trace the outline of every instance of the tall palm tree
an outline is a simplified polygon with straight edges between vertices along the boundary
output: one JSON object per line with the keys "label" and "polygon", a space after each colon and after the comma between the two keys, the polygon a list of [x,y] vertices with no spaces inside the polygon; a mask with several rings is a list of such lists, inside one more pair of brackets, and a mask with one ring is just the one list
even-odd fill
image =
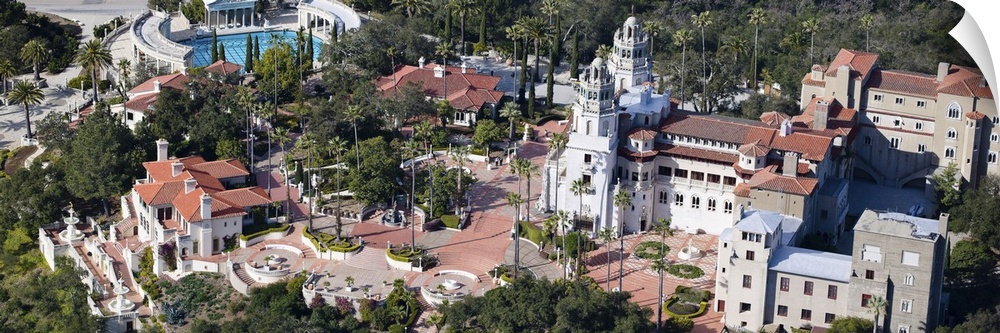
{"label": "tall palm tree", "polygon": [[[558,57],[557,53],[561,53],[560,46],[560,38],[559,40],[560,28],[559,15],[561,10],[562,0],[543,0],[540,7],[540,11],[548,17],[547,23],[552,32],[550,35],[551,41],[550,45],[549,68],[548,72],[549,76],[548,81],[548,85],[550,92],[552,89],[553,81],[551,77],[555,67],[558,63]],[[547,101],[548,105],[551,105],[551,91],[547,96]],[[556,19],[554,24],[553,17],[557,18]]]}
{"label": "tall palm tree", "polygon": [[423,121],[417,123],[413,125],[413,137],[422,142],[425,150],[429,148],[428,144],[433,134],[433,125],[428,121]]}
{"label": "tall palm tree", "polygon": [[517,277],[519,269],[519,247],[520,242],[519,238],[520,228],[520,205],[524,203],[524,201],[519,193],[508,192],[506,199],[508,206],[514,206],[516,211],[514,216],[513,237],[515,245],[514,266],[514,276]]}
{"label": "tall palm tree", "polygon": [[404,144],[403,151],[406,157],[410,159],[411,179],[410,204],[410,209],[411,241],[410,246],[412,251],[415,247],[415,187],[416,173],[415,173],[417,166],[416,158],[422,154],[422,148],[417,140],[411,139]]}
{"label": "tall palm tree", "polygon": [[31,128],[29,107],[32,105],[40,104],[45,97],[40,88],[26,81],[20,81],[15,84],[9,93],[8,97],[10,104],[19,104],[23,106],[25,115],[27,134],[27,138],[32,138],[33,134]]}
{"label": "tall palm tree", "polygon": [[13,64],[10,59],[2,59],[0,62],[0,83],[3,87],[3,93],[6,94],[7,92],[7,80],[11,78],[17,74],[17,70]]}
{"label": "tall palm tree", "polygon": [[619,229],[618,233],[620,242],[619,253],[620,264],[619,275],[619,291],[623,291],[623,265],[624,243],[624,215],[625,207],[632,203],[632,197],[624,190],[618,189],[616,194],[614,195],[613,200],[615,206],[619,207]]}
{"label": "tall palm tree", "polygon": [[514,25],[505,28],[506,37],[512,41],[514,45],[513,63],[515,67],[515,80],[518,88],[514,91],[515,95],[515,99],[519,98],[523,91],[525,82],[523,81],[527,78],[523,76],[518,76],[517,64],[519,60],[517,50],[517,45],[520,44],[520,40],[524,38],[524,33],[519,24],[515,23]]}
{"label": "tall palm tree", "polygon": [[430,11],[431,2],[428,0],[392,0],[391,4],[392,6],[403,7],[407,13],[407,17],[411,18],[415,15],[426,13]]}
{"label": "tall palm tree", "polygon": [[395,61],[394,61],[397,54],[399,53],[395,46],[389,46],[386,50],[386,55],[390,58],[393,81],[394,85],[395,85],[397,81],[396,74],[395,65]]}
{"label": "tall palm tree", "polygon": [[802,22],[803,32],[810,35],[810,56],[809,61],[810,67],[813,63],[814,55],[814,37],[819,28],[818,20],[814,17],[806,20]]}
{"label": "tall palm tree", "polygon": [[743,37],[738,36],[734,36],[723,41],[719,49],[719,53],[731,53],[733,57],[734,62],[738,61],[739,56],[747,53],[749,41]]}
{"label": "tall palm tree", "polygon": [[517,105],[513,102],[508,102],[501,108],[499,113],[501,117],[506,117],[509,121],[509,139],[513,140],[515,133],[514,124],[515,120],[521,116],[521,112]]}
{"label": "tall palm tree", "polygon": [[465,172],[464,168],[467,163],[471,162],[468,157],[470,153],[470,150],[468,146],[460,146],[452,148],[449,153],[450,157],[455,164],[458,170],[457,177],[457,189],[455,201],[455,215],[459,215],[460,209],[462,207],[461,200],[463,192],[463,184],[462,179]]}
{"label": "tall palm tree", "polygon": [[530,222],[530,211],[531,205],[530,182],[533,175],[539,175],[539,166],[527,159],[520,159],[523,164],[522,171],[526,181],[525,194],[525,204],[527,205],[526,214],[526,220]]}
{"label": "tall palm tree", "polygon": [[[568,257],[568,249],[566,246],[566,240],[568,233],[566,228],[571,227],[569,215],[566,211],[562,210],[557,210],[553,216],[556,220],[557,225],[561,230],[562,235],[561,239],[562,241],[563,258],[564,262],[563,269],[563,279],[568,279],[567,273],[568,273],[566,268],[570,266],[569,265],[570,261]],[[577,238],[577,251],[581,251],[580,246],[579,238]]]}
{"label": "tall palm tree", "polygon": [[713,24],[710,11],[705,11],[698,14],[692,15],[692,23],[700,29],[701,35],[703,71],[702,75],[703,85],[703,92],[702,99],[704,103],[704,112],[711,112],[708,109],[707,86],[708,86],[706,53],[705,42],[705,28]]}
{"label": "tall palm tree", "polygon": [[557,0],[542,0],[540,8],[540,11],[544,14],[548,16],[548,24],[551,25],[552,23],[553,16],[558,15],[559,11],[560,11],[561,1]]}
{"label": "tall palm tree", "polygon": [[427,318],[426,322],[434,327],[436,333],[440,333],[441,329],[445,322],[445,318],[443,314],[435,312]]}
{"label": "tall palm tree", "polygon": [[[568,136],[563,133],[554,133],[550,141],[549,140],[550,149],[555,152],[554,156],[556,160],[556,170],[555,183],[558,190],[559,183],[560,163],[559,156],[561,152],[566,146],[568,142]],[[555,206],[555,210],[558,211],[559,210],[558,203],[558,195],[559,191],[556,189],[554,198]]]}
{"label": "tall palm tree", "polygon": [[682,109],[686,101],[686,89],[685,85],[686,69],[686,46],[693,38],[692,33],[686,29],[680,29],[674,32],[673,39],[674,45],[682,47],[682,58],[681,81],[681,104],[680,106]]}
{"label": "tall palm tree", "polygon": [[579,200],[579,207],[577,213],[577,219],[578,221],[583,214],[582,209],[583,204],[582,199],[583,194],[589,193],[590,189],[590,184],[586,183],[582,177],[573,181],[570,186],[570,192],[577,196]]}
{"label": "tall palm tree", "polygon": [[610,228],[606,227],[601,229],[598,233],[598,237],[602,240],[607,248],[607,264],[608,262],[606,280],[607,286],[606,288],[609,293],[611,290],[610,284],[611,258],[611,254],[610,241],[613,239],[614,233]]}
{"label": "tall palm tree", "polygon": [[343,120],[351,123],[353,128],[355,141],[354,141],[356,156],[356,164],[358,169],[360,170],[360,152],[358,134],[357,127],[357,123],[363,119],[364,119],[364,112],[363,108],[359,105],[348,105],[347,109],[343,115]]}
{"label": "tall palm tree", "polygon": [[[289,169],[290,165],[285,165],[284,179],[286,190],[286,223],[291,223],[292,219],[292,204],[290,193]],[[275,133],[274,137],[278,142],[282,152],[282,158],[285,162],[288,160],[285,154],[285,144],[291,140],[288,129],[283,127],[275,128]]]}
{"label": "tall palm tree", "polygon": [[337,233],[336,237],[337,241],[340,241],[343,226],[341,218],[342,213],[341,198],[342,187],[341,186],[341,159],[342,153],[347,151],[347,141],[339,136],[335,136],[328,141],[328,148],[333,156],[335,154],[336,162],[337,194],[336,233]]}
{"label": "tall palm tree", "polygon": [[533,42],[534,48],[535,59],[533,79],[535,81],[539,80],[539,69],[540,47],[541,41],[548,39],[551,33],[550,26],[540,18],[536,17],[523,17],[517,21],[526,37]]}
{"label": "tall palm tree", "polygon": [[130,61],[126,58],[122,58],[115,64],[118,68],[120,81],[119,84],[123,89],[131,89],[130,76],[130,70],[132,65]]}
{"label": "tall palm tree", "polygon": [[886,314],[886,310],[887,302],[882,296],[874,295],[868,302],[869,312],[874,315],[873,329],[873,333],[879,333],[879,318]]}
{"label": "tall palm tree", "polygon": [[654,49],[654,41],[656,36],[658,35],[661,28],[660,24],[656,21],[652,20],[643,21],[643,25],[642,29],[649,37],[649,57],[651,61],[654,59],[653,53]]}
{"label": "tall palm tree", "polygon": [[447,88],[447,61],[448,57],[454,55],[454,49],[452,44],[448,41],[444,41],[435,46],[435,54],[442,58],[443,69],[445,69],[442,76],[443,88],[442,96],[442,100],[447,101],[447,95],[448,97]]}
{"label": "tall palm tree", "polygon": [[759,7],[755,7],[748,16],[749,23],[755,26],[754,42],[753,65],[751,69],[753,88],[756,92],[757,86],[757,61],[759,34],[759,30],[761,25],[766,23],[767,19],[767,15],[763,9]]}
{"label": "tall palm tree", "polygon": [[98,96],[97,85],[98,79],[97,72],[101,69],[112,66],[112,57],[109,50],[104,47],[99,39],[93,39],[81,45],[75,56],[75,62],[82,67],[91,71],[91,79],[93,87],[93,98],[96,103]]}
{"label": "tall palm tree", "polygon": [[465,46],[465,36],[464,32],[466,16],[479,13],[480,9],[473,0],[450,0],[446,6],[447,10],[458,15],[460,18],[460,31],[461,55],[466,55]]}
{"label": "tall palm tree", "polygon": [[654,261],[651,267],[658,275],[658,290],[657,323],[657,328],[658,330],[662,329],[663,287],[663,271],[668,268],[668,263],[665,259],[664,246],[665,248],[665,237],[673,235],[673,231],[670,226],[672,220],[661,218],[658,219],[658,224],[654,226],[654,230],[661,235],[661,240],[658,259]]}
{"label": "tall palm tree", "polygon": [[603,59],[608,59],[612,52],[613,51],[611,46],[607,45],[599,45],[595,52],[596,56]]}
{"label": "tall palm tree", "polygon": [[866,37],[866,52],[869,52],[870,45],[869,32],[873,29],[874,25],[874,16],[871,14],[866,14],[860,18],[860,27],[865,31]]}
{"label": "tall palm tree", "polygon": [[22,62],[31,63],[33,67],[34,79],[37,81],[41,79],[40,76],[41,64],[49,59],[49,51],[46,47],[43,40],[39,39],[34,39],[25,44],[21,49],[20,56]]}

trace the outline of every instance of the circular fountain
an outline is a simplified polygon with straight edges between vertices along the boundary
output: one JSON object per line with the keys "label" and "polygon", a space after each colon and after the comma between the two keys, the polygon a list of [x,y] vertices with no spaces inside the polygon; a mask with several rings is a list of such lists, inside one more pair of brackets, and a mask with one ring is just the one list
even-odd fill
{"label": "circular fountain", "polygon": [[59,237],[62,241],[70,243],[76,241],[78,241],[84,238],[84,234],[80,230],[76,229],[75,225],[79,223],[79,218],[77,217],[73,208],[70,208],[68,212],[69,212],[69,217],[64,218],[64,222],[67,226],[66,230],[60,232]]}
{"label": "circular fountain", "polygon": [[124,297],[131,290],[123,285],[123,280],[119,280],[117,287],[113,289],[113,293],[116,295],[116,299],[111,301],[108,306],[113,312],[120,314],[124,312],[131,311],[135,306],[134,302],[133,302]]}
{"label": "circular fountain", "polygon": [[450,291],[454,291],[462,287],[463,285],[452,279],[446,279],[441,285],[443,286],[445,290]]}
{"label": "circular fountain", "polygon": [[679,250],[678,254],[678,258],[685,260],[689,260],[698,258],[702,256],[701,250],[695,247],[688,241],[688,244]]}

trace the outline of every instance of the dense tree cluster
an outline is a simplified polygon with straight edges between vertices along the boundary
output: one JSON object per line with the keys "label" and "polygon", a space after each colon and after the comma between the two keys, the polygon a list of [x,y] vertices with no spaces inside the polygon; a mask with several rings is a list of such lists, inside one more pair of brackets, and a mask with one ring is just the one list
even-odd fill
{"label": "dense tree cluster", "polygon": [[[76,51],[79,44],[75,36],[81,32],[79,27],[62,25],[52,21],[46,16],[39,14],[27,12],[25,4],[14,0],[0,0],[0,59],[7,59],[11,61],[18,74],[30,72],[35,64],[32,60],[37,59],[38,71],[60,72],[72,63]],[[44,54],[35,54],[29,57],[24,51],[24,47],[33,41],[40,47]]]}

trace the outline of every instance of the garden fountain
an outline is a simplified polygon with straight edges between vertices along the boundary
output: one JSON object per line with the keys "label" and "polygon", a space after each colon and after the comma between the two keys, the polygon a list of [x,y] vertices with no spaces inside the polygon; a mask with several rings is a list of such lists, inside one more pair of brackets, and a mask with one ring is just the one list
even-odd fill
{"label": "garden fountain", "polygon": [[131,311],[135,305],[132,301],[125,298],[125,294],[126,294],[130,291],[129,288],[124,286],[123,280],[119,279],[117,285],[117,287],[113,289],[114,294],[116,295],[116,299],[111,301],[108,306],[111,310],[118,314],[122,314],[124,312]]}
{"label": "garden fountain", "polygon": [[445,290],[450,291],[454,291],[462,287],[462,284],[458,283],[456,280],[450,279],[446,279],[442,284]]}
{"label": "garden fountain", "polygon": [[59,238],[64,241],[70,243],[80,240],[84,238],[84,234],[80,230],[76,229],[75,225],[79,223],[79,218],[75,214],[74,208],[70,208],[68,212],[69,212],[69,217],[64,218],[64,222],[67,226],[66,230],[59,232]]}
{"label": "garden fountain", "polygon": [[689,260],[698,258],[702,256],[701,250],[693,246],[689,240],[687,245],[680,249],[678,253],[678,258],[685,260]]}

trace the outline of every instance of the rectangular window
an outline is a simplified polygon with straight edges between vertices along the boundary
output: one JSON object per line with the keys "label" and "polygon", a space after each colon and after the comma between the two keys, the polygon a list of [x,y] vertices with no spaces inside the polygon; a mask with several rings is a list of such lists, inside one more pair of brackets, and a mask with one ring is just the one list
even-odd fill
{"label": "rectangular window", "polygon": [[643,172],[642,175],[642,181],[646,181],[649,179],[649,175],[648,172]]}
{"label": "rectangular window", "polygon": [[833,322],[835,318],[835,314],[829,313],[827,313],[825,314],[824,323],[829,324]]}
{"label": "rectangular window", "polygon": [[672,174],[672,169],[669,167],[659,166],[658,170],[658,174],[660,175],[671,176]]}
{"label": "rectangular window", "polygon": [[734,177],[729,177],[727,176],[723,178],[723,183],[724,185],[735,186],[736,184],[736,178]]}
{"label": "rectangular window", "polygon": [[880,252],[880,247],[866,244],[864,244],[862,254],[862,260],[867,261],[877,262],[881,262],[882,256]]}
{"label": "rectangular window", "polygon": [[788,308],[787,306],[782,305],[778,305],[777,310],[777,315],[782,317],[786,317],[787,316]]}
{"label": "rectangular window", "polygon": [[866,279],[873,280],[875,275],[875,272],[872,270],[866,270],[865,277]]}
{"label": "rectangular window", "polygon": [[861,306],[867,308],[870,300],[871,300],[872,296],[873,295],[867,294],[863,294],[862,297],[861,302]]}
{"label": "rectangular window", "polygon": [[905,313],[912,313],[912,300],[909,300],[905,299],[901,301],[900,310]]}
{"label": "rectangular window", "polygon": [[919,253],[915,252],[905,251],[905,249],[902,253],[902,264],[904,265],[915,266],[919,266],[918,261],[919,263]]}
{"label": "rectangular window", "polygon": [[675,177],[686,178],[688,177],[688,171],[683,169],[681,169],[677,168],[679,169],[674,169],[674,175]]}
{"label": "rectangular window", "polygon": [[720,183],[721,181],[721,176],[719,175],[713,174],[709,174],[707,180],[708,178],[708,182],[715,183]]}
{"label": "rectangular window", "polygon": [[694,180],[698,181],[702,181],[705,179],[704,176],[705,174],[702,172],[692,171],[691,174],[691,179]]}
{"label": "rectangular window", "polygon": [[890,148],[894,149],[898,149],[899,148],[901,139],[898,137],[894,137],[890,138]]}
{"label": "rectangular window", "polygon": [[896,97],[895,100],[895,104],[900,105],[904,104],[904,98],[898,97]]}
{"label": "rectangular window", "polygon": [[918,144],[917,149],[918,152],[921,153],[925,152],[926,150],[926,145],[924,144]]}
{"label": "rectangular window", "polygon": [[882,102],[883,100],[883,95],[879,94],[874,94],[873,97],[873,101],[878,102]]}
{"label": "rectangular window", "polygon": [[910,326],[900,325],[898,329],[898,333],[910,333]]}
{"label": "rectangular window", "polygon": [[750,250],[746,251],[746,259],[751,261],[755,260],[755,252],[753,251],[748,251]]}
{"label": "rectangular window", "polygon": [[590,154],[585,154],[584,157],[584,163],[586,163],[588,164],[592,162],[592,155]]}
{"label": "rectangular window", "polygon": [[804,283],[804,287],[803,291],[804,295],[812,295],[813,293],[813,282],[809,281],[805,281]]}
{"label": "rectangular window", "polygon": [[914,124],[915,131],[916,130],[923,130],[923,123],[919,121],[915,121]]}
{"label": "rectangular window", "polygon": [[747,312],[751,311],[751,305],[748,303],[740,303],[740,313]]}
{"label": "rectangular window", "polygon": [[920,108],[926,108],[926,101],[917,101],[916,104],[917,107]]}
{"label": "rectangular window", "polygon": [[780,279],[780,290],[782,291],[786,291],[786,293],[789,289],[790,282],[789,278],[783,277],[781,278]]}
{"label": "rectangular window", "polygon": [[749,275],[743,275],[743,284],[742,284],[744,288],[751,288],[752,282],[752,277]]}
{"label": "rectangular window", "polygon": [[804,308],[801,312],[801,319],[804,320],[811,320],[811,310],[805,309]]}
{"label": "rectangular window", "polygon": [[[591,183],[591,175],[583,175],[582,178],[584,183],[589,187]],[[589,194],[589,191],[588,192]]]}
{"label": "rectangular window", "polygon": [[835,300],[837,299],[838,289],[838,287],[834,285],[830,285],[829,287],[828,285],[828,299]]}
{"label": "rectangular window", "polygon": [[631,180],[634,181],[638,181],[638,173],[636,172],[632,172],[631,175]]}

